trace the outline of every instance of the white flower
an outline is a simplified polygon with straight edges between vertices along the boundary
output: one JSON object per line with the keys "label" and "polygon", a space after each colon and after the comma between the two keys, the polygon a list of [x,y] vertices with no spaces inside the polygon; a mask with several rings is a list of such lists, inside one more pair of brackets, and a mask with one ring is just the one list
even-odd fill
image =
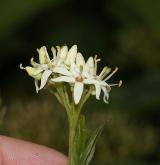
{"label": "white flower", "polygon": [[[100,92],[97,93],[96,91],[92,93],[95,94],[96,94],[96,98],[99,99],[101,91],[102,90],[104,94],[103,99],[105,103],[108,103],[109,95],[110,89],[111,91],[111,86],[115,86],[118,85],[120,87],[122,83],[121,79],[118,84],[109,84],[105,81],[107,81],[116,73],[118,69],[117,66],[110,74],[111,69],[107,67],[104,67],[99,75],[97,75],[97,64],[100,60],[101,59],[97,59],[97,54],[94,59],[94,61],[92,57],[92,60],[89,60],[93,62],[92,63],[90,62],[93,66],[91,67],[90,66],[90,71],[94,78],[97,80],[95,85],[99,86],[98,89],[100,88]],[[93,67],[93,70],[92,68]]]}
{"label": "white flower", "polygon": [[119,85],[119,87],[122,83],[122,81],[119,82],[119,84],[110,84],[110,85],[107,83],[106,82],[111,76],[117,72],[118,68],[117,68],[108,76],[107,77],[108,73],[112,70],[110,68],[106,67],[104,67],[99,75],[97,75],[97,64],[100,60],[101,59],[97,59],[97,55],[96,54],[95,58],[91,57],[88,58],[90,59],[88,59],[86,64],[88,67],[89,75],[90,73],[89,80],[90,84],[94,85],[95,86],[95,90],[91,93],[94,95],[96,95],[96,99],[98,99],[99,101],[101,92],[102,90],[104,94],[103,99],[105,103],[108,103],[109,93],[111,89],[111,86]]}
{"label": "white flower", "polygon": [[85,61],[81,53],[77,53],[76,60],[75,58],[76,63],[75,64],[72,60],[71,63],[70,72],[66,74],[64,73],[60,76],[56,78],[51,79],[51,81],[56,82],[68,82],[72,84],[73,82],[74,86],[74,90],[73,95],[75,104],[78,104],[81,98],[84,88],[84,84],[93,84],[95,80],[93,80],[88,72],[88,67],[85,63]]}
{"label": "white flower", "polygon": [[[61,57],[64,56],[66,48],[67,47],[64,47],[60,50],[57,51],[57,54],[59,54],[59,56],[55,54],[55,50],[52,46],[53,59],[51,61],[46,48],[44,46],[39,49],[38,50],[39,56],[39,60],[40,64],[35,62],[33,58],[31,58],[31,65],[34,67],[28,67],[30,66],[24,67],[23,68],[21,64],[20,67],[21,69],[25,69],[29,75],[35,79],[35,83],[36,89],[37,92],[43,88],[46,84],[49,77],[52,73],[60,73],[60,74],[68,72],[66,68],[64,67],[63,60]],[[38,81],[41,80],[40,87],[38,85]]]}
{"label": "white flower", "polygon": [[98,57],[96,55],[94,59],[91,57],[87,60],[86,64],[84,58],[81,53],[77,53],[75,59],[70,61],[70,72],[61,74],[63,75],[56,78],[52,78],[51,81],[56,82],[67,82],[73,84],[74,84],[74,89],[73,93],[75,104],[78,104],[80,100],[84,89],[84,85],[93,85],[95,86],[95,90],[93,92],[94,95],[96,95],[96,99],[98,99],[99,101],[101,92],[102,90],[104,94],[103,98],[104,102],[108,103],[109,93],[110,89],[111,91],[111,86],[116,85],[118,84],[113,84],[109,85],[109,84],[104,81],[106,81],[116,72],[118,68],[116,68],[107,78],[106,75],[110,72],[110,68],[104,67],[100,74],[98,76],[97,73],[97,62],[101,60],[96,58]]}

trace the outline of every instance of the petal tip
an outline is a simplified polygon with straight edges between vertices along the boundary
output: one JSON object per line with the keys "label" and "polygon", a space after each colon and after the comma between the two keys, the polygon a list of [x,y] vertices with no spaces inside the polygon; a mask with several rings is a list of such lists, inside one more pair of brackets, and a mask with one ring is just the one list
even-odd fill
{"label": "petal tip", "polygon": [[19,66],[20,69],[25,69],[21,63]]}
{"label": "petal tip", "polygon": [[118,84],[118,87],[121,87],[122,85],[122,80],[120,80]]}

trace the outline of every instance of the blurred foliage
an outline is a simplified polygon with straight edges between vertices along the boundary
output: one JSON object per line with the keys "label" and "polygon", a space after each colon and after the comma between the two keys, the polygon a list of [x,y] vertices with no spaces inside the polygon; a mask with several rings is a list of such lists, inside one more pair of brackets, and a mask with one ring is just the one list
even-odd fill
{"label": "blurred foliage", "polygon": [[[5,118],[6,111],[6,107],[4,107],[3,103],[2,105],[2,100],[0,96],[0,128],[2,127],[4,116]],[[1,131],[2,130],[0,130],[0,131]]]}
{"label": "blurred foliage", "polygon": [[18,0],[12,1],[9,0],[0,2],[0,19],[1,23],[0,32],[0,48],[1,52],[0,61],[0,72],[1,76],[0,87],[4,104],[0,104],[0,121],[3,119],[0,132],[2,134],[28,140],[55,148],[67,154],[67,148],[68,140],[67,129],[68,129],[65,112],[53,97],[45,92],[36,95],[32,78],[27,77],[18,67],[19,63],[28,64],[31,57],[37,58],[36,48],[46,44],[49,50],[52,45],[61,45],[66,44],[70,46],[77,43],[79,50],[87,57],[96,53],[104,60],[99,63],[101,68],[104,64],[113,67],[118,66],[119,70],[112,82],[123,79],[123,86],[119,89],[114,89],[111,93],[109,106],[99,101],[98,103],[93,97],[86,106],[84,113],[86,114],[88,123],[88,130],[92,131],[105,120],[106,124],[101,137],[98,142],[95,159],[92,164],[101,165],[105,164],[112,165],[155,165],[160,163],[159,153],[160,147],[160,90],[160,55],[160,19],[160,10],[159,12],[160,1],[156,0],[152,1],[148,0],[98,0],[34,0],[22,1]]}

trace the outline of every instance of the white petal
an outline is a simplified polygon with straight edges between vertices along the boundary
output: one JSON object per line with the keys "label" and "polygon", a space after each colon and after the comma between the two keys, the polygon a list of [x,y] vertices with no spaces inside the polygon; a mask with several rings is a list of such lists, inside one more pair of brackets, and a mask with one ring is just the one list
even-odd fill
{"label": "white petal", "polygon": [[72,73],[68,71],[68,70],[63,67],[55,67],[53,70],[53,72],[62,74],[63,75],[68,76],[72,76]]}
{"label": "white petal", "polygon": [[100,82],[94,79],[85,79],[82,81],[86,84],[93,84],[93,85],[98,83]]}
{"label": "white petal", "polygon": [[67,46],[63,46],[60,52],[60,56],[62,59],[66,58],[68,51],[68,47]]}
{"label": "white petal", "polygon": [[52,64],[58,66],[60,66],[61,65],[63,61],[61,57],[59,56],[57,56],[55,60],[53,60]]}
{"label": "white petal", "polygon": [[34,76],[35,76],[41,73],[43,70],[42,68],[36,68],[36,70],[33,75]]}
{"label": "white petal", "polygon": [[42,73],[41,82],[40,89],[42,89],[46,84],[48,79],[52,72],[51,70],[47,70],[45,71],[44,71],[43,75]]}
{"label": "white petal", "polygon": [[39,54],[39,60],[40,64],[45,64],[50,62],[50,60],[47,50],[45,46],[44,46],[39,49],[37,49],[37,50]]}
{"label": "white petal", "polygon": [[[40,68],[35,68],[28,66],[22,69],[25,69],[27,71],[28,75],[32,77],[37,79],[41,77],[40,74],[43,70],[39,69]],[[22,67],[21,66],[21,68],[22,68]]]}
{"label": "white petal", "polygon": [[75,104],[78,104],[81,98],[83,91],[84,86],[83,83],[79,82],[76,82],[74,88],[74,98]]}
{"label": "white petal", "polygon": [[30,62],[33,67],[39,67],[40,64],[35,62],[33,56],[30,61]]}
{"label": "white petal", "polygon": [[95,89],[96,99],[100,100],[99,99],[101,91],[101,85],[98,80],[90,79],[84,79],[83,83],[84,82],[86,84],[91,84],[95,85]]}
{"label": "white petal", "polygon": [[38,82],[36,79],[34,82],[35,84],[37,94],[39,90]]}
{"label": "white petal", "polygon": [[84,70],[82,74],[85,78],[89,79],[93,79],[94,77],[90,74],[88,72],[84,72]]}
{"label": "white petal", "polygon": [[67,65],[70,65],[71,61],[75,61],[75,58],[77,54],[77,45],[73,45],[68,52],[66,62]]}
{"label": "white petal", "polygon": [[102,86],[108,86],[108,84],[104,81],[99,80],[99,84]]}
{"label": "white petal", "polygon": [[94,61],[93,57],[89,57],[87,61],[87,63],[89,66],[90,67],[94,67]]}
{"label": "white petal", "polygon": [[75,64],[72,60],[71,63],[70,70],[73,76],[76,77],[78,76],[79,72],[77,73],[76,71],[77,69]]}
{"label": "white petal", "polygon": [[87,73],[89,72],[89,67],[88,63],[86,63],[83,68],[83,71]]}
{"label": "white petal", "polygon": [[104,80],[105,81],[106,81],[112,77],[118,70],[117,66]]}
{"label": "white petal", "polygon": [[84,67],[85,66],[85,62],[84,58],[81,53],[77,53],[76,60],[76,64],[78,67],[83,66]]}
{"label": "white petal", "polygon": [[73,77],[64,76],[60,76],[60,77],[50,79],[52,80],[50,81],[57,82],[67,82],[74,83],[75,82],[75,78]]}
{"label": "white petal", "polygon": [[94,79],[94,77],[90,76],[89,78],[85,79],[84,78],[84,83],[87,84],[99,84],[101,86],[110,86],[104,81]]}
{"label": "white petal", "polygon": [[95,85],[96,91],[95,90],[96,94],[96,99],[99,100],[100,99],[101,87],[100,85],[96,83]]}
{"label": "white petal", "polygon": [[38,67],[43,70],[49,69],[48,68],[48,64],[42,64]]}
{"label": "white petal", "polygon": [[95,68],[94,61],[93,57],[90,57],[87,62],[89,69],[90,74],[94,75],[95,73]]}
{"label": "white petal", "polygon": [[109,86],[108,84],[105,86],[108,92],[108,94],[111,90],[110,84]]}
{"label": "white petal", "polygon": [[108,92],[106,87],[102,87],[102,89],[104,93],[103,99],[105,103],[108,103],[109,96],[109,92]]}

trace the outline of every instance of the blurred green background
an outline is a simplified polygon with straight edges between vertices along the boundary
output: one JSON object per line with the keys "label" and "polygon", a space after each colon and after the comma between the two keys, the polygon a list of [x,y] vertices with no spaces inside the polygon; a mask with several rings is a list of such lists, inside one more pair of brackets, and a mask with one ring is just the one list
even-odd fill
{"label": "blurred green background", "polygon": [[120,79],[124,80],[122,88],[114,88],[110,95],[110,103],[108,106],[92,97],[84,108],[87,119],[89,134],[105,120],[106,124],[97,146],[96,155],[92,163],[94,165],[156,165],[160,164],[160,64],[160,0],[120,0],[34,0],[29,0],[25,1],[17,0],[0,1],[0,74],[1,78],[0,85],[0,94],[2,99],[0,101],[0,122],[1,126],[0,131],[1,134],[27,140],[54,148],[66,154],[67,150],[68,139],[66,114],[63,109],[55,98],[44,90],[37,95],[32,78],[28,77],[26,73],[19,69],[19,64],[29,65],[30,57],[39,57],[35,49],[45,45],[51,54],[50,47],[57,45],[66,45],[71,46],[76,43],[79,49],[86,58],[97,53],[101,58],[100,69],[105,65],[112,67],[119,66],[119,72],[109,82],[116,82]]}

